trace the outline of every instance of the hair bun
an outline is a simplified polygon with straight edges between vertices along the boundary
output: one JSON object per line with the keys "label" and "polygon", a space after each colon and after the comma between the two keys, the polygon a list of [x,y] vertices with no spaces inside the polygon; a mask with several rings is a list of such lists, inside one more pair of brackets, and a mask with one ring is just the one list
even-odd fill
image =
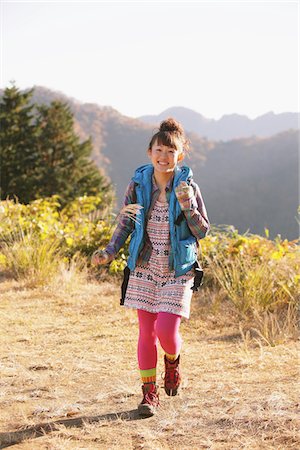
{"label": "hair bun", "polygon": [[162,132],[168,132],[175,133],[183,135],[184,134],[184,130],[180,123],[175,120],[176,119],[171,118],[167,118],[167,119],[161,122],[160,124],[159,131]]}
{"label": "hair bun", "polygon": [[168,147],[175,148],[181,152],[187,153],[189,151],[190,141],[185,135],[184,127],[178,121],[171,117],[169,117],[160,123],[159,131],[155,132],[152,137],[149,144],[148,149],[150,152],[154,143],[158,143],[159,145],[163,145]]}

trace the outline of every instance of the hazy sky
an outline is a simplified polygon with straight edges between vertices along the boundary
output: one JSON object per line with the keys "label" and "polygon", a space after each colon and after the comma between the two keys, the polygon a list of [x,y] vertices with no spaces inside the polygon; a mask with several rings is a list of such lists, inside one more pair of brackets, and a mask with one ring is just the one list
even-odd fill
{"label": "hazy sky", "polygon": [[288,111],[299,111],[299,61],[299,3],[295,1],[256,1],[161,2],[112,2],[15,2],[1,0],[1,88],[6,87],[13,79],[21,89],[38,85],[60,91],[80,101],[112,106],[123,114],[133,117],[145,114],[156,114],[171,106],[183,106],[194,109],[209,118],[219,118],[224,114],[236,113],[245,114],[253,118],[272,110],[277,113]]}

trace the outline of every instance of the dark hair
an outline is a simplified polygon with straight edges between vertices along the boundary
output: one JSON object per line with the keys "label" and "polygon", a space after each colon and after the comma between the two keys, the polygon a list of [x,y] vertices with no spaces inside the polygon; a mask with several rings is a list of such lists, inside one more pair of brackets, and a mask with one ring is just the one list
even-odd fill
{"label": "dark hair", "polygon": [[154,134],[151,139],[148,148],[151,149],[156,140],[158,145],[164,145],[168,147],[175,148],[179,150],[178,144],[181,143],[183,147],[183,153],[188,152],[190,142],[188,138],[186,138],[184,130],[181,124],[173,118],[170,117],[160,123],[159,131]]}

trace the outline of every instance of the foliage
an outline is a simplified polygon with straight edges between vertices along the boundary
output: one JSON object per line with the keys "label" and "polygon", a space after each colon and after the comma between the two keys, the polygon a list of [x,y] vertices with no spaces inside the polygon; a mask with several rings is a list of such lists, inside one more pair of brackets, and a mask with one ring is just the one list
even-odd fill
{"label": "foliage", "polygon": [[[207,287],[216,286],[224,292],[237,309],[242,320],[252,320],[252,328],[268,342],[273,344],[291,334],[297,325],[297,310],[299,298],[300,264],[299,240],[289,241],[278,236],[275,240],[268,239],[268,230],[265,230],[266,237],[248,234],[240,235],[234,227],[223,229],[213,229],[209,235],[201,241],[202,252],[200,257],[205,271],[205,282]],[[76,266],[75,259],[90,262],[90,256],[95,249],[105,247],[109,241],[116,223],[116,219],[107,203],[105,193],[94,196],[81,196],[62,208],[59,195],[35,200],[26,205],[10,200],[2,201],[0,205],[0,265],[11,271],[16,278],[26,278],[37,283],[45,283],[61,269],[62,263]],[[127,243],[109,266],[98,269],[103,273],[120,274],[125,267],[128,253]]]}
{"label": "foliage", "polygon": [[112,201],[112,188],[96,166],[90,158],[93,148],[91,138],[81,143],[74,131],[74,121],[72,113],[68,105],[58,101],[52,101],[50,105],[37,105],[32,102],[33,89],[22,94],[14,85],[10,88],[6,88],[0,102],[1,178],[1,199],[15,196],[23,203],[27,203],[33,199],[50,196],[56,194],[60,195],[61,203],[65,204],[76,197],[84,195],[97,195],[98,191],[103,191],[110,195],[110,201]]}
{"label": "foliage", "polygon": [[[37,269],[48,264],[47,256],[53,257],[53,267],[57,269],[56,259],[72,258],[79,253],[89,258],[93,251],[100,247],[105,247],[109,241],[115,224],[115,218],[109,205],[106,201],[106,195],[103,193],[96,196],[85,196],[79,197],[62,208],[59,196],[53,196],[48,198],[35,200],[26,205],[10,200],[2,201],[0,205],[0,263],[10,269],[17,278],[30,273],[30,259]],[[111,265],[110,272],[116,273],[123,269],[125,264],[127,248],[125,248]],[[45,258],[45,261],[38,260],[34,263],[34,258]]]}
{"label": "foliage", "polygon": [[207,267],[208,283],[216,284],[222,288],[235,306],[242,318],[252,318],[256,324],[258,332],[273,343],[274,339],[270,339],[270,327],[273,331],[275,326],[280,330],[280,323],[275,324],[276,320],[286,324],[287,329],[296,328],[297,324],[297,311],[299,302],[300,268],[299,240],[290,241],[286,239],[282,240],[279,235],[274,241],[268,240],[268,229],[265,230],[266,237],[255,235],[241,235],[233,228],[223,232],[213,232],[202,243],[202,254],[203,264]]}
{"label": "foliage", "polygon": [[2,255],[4,259],[6,267],[16,279],[21,279],[25,278],[31,285],[35,285],[47,284],[56,274],[62,259],[58,240],[50,239],[39,241],[34,233],[24,234],[20,227],[10,238],[2,244]]}
{"label": "foliage", "polygon": [[35,181],[36,173],[35,169],[37,129],[33,122],[34,114],[34,105],[30,105],[30,100],[33,90],[21,94],[14,85],[11,89],[6,89],[0,103],[0,138],[1,146],[0,150],[1,172],[1,198],[4,199],[9,195],[18,195],[20,199],[28,200],[28,193],[32,192]]}

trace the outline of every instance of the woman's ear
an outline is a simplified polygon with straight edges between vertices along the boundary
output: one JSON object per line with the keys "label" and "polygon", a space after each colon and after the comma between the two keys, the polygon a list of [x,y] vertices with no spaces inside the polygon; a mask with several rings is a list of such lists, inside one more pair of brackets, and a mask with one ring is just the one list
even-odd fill
{"label": "woman's ear", "polygon": [[178,156],[178,162],[182,161],[184,158],[184,154],[182,151]]}
{"label": "woman's ear", "polygon": [[147,153],[148,156],[151,160],[151,148],[148,148]]}

